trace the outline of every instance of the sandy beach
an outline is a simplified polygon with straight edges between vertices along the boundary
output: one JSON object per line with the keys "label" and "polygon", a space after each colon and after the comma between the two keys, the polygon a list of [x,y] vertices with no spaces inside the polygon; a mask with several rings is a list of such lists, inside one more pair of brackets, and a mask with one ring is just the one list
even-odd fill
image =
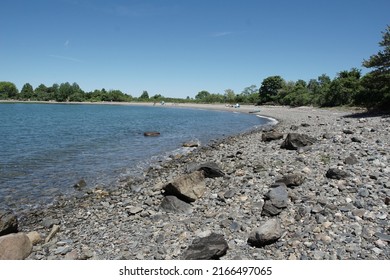
{"label": "sandy beach", "polygon": [[[180,259],[352,259],[390,259],[389,243],[390,239],[389,211],[390,195],[390,118],[386,116],[370,116],[358,111],[331,110],[307,107],[292,108],[242,105],[239,109],[221,105],[183,104],[164,104],[169,106],[251,113],[273,118],[279,121],[277,125],[226,138],[198,148],[186,155],[173,157],[168,160],[146,170],[142,176],[129,178],[121,182],[115,190],[108,191],[103,188],[81,191],[85,194],[80,198],[65,198],[49,209],[33,211],[19,219],[19,230],[24,233],[35,232],[32,250],[26,259],[153,259],[157,260]],[[140,103],[127,105],[154,105]]]}

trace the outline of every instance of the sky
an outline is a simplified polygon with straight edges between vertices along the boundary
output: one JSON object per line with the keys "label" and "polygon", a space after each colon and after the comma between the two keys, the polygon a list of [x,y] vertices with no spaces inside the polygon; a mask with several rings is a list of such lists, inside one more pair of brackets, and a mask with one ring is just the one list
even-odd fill
{"label": "sky", "polygon": [[135,97],[140,96],[145,89],[151,96],[158,94],[168,97],[193,97],[201,90],[223,94],[226,89],[231,89],[238,94],[246,87],[253,85],[259,86],[266,77],[279,75],[287,81],[308,80],[326,74],[333,78],[341,71],[357,67],[364,75],[368,70],[362,67],[362,61],[380,50],[379,43],[386,28],[390,23],[390,1],[386,0],[271,0],[106,0],[1,0],[0,24],[0,81],[12,81],[20,90],[25,83],[30,83],[34,88],[43,83],[48,87],[54,83],[75,82],[85,91],[97,89],[118,89]]}

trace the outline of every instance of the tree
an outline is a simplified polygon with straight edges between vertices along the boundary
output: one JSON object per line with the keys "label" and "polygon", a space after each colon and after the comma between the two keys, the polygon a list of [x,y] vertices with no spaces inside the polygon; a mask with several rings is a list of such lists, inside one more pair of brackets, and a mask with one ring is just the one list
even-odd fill
{"label": "tree", "polygon": [[8,99],[8,98],[12,99],[17,98],[18,90],[14,83],[4,81],[2,82],[0,82],[0,99]]}
{"label": "tree", "polygon": [[143,91],[142,96],[141,94],[140,99],[149,99],[149,95],[147,91]]}
{"label": "tree", "polygon": [[269,102],[274,100],[276,97],[280,89],[282,89],[282,88],[285,83],[285,81],[279,76],[271,76],[264,79],[259,90],[260,99],[259,102],[261,104]]}
{"label": "tree", "polygon": [[25,99],[30,99],[34,97],[34,90],[31,84],[27,83],[22,87],[22,89],[20,93],[20,98]]}
{"label": "tree", "polygon": [[203,90],[199,92],[198,93],[195,97],[196,100],[201,101],[205,101],[206,98],[210,96],[210,93],[208,91],[204,90]]}
{"label": "tree", "polygon": [[229,103],[234,103],[235,101],[235,99],[236,95],[232,89],[226,89],[225,92],[224,97],[226,102]]}
{"label": "tree", "polygon": [[374,69],[362,78],[362,85],[363,89],[355,96],[355,102],[360,105],[364,105],[368,108],[380,108],[389,110],[390,106],[390,25],[388,25],[386,29],[382,34],[382,41],[378,43],[382,49],[377,54],[370,56],[369,60],[364,60],[362,64],[367,68],[371,68]]}

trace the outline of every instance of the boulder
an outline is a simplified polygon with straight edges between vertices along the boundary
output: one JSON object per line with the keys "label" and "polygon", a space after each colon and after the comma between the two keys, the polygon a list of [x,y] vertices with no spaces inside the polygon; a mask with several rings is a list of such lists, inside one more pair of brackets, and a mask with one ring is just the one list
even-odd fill
{"label": "boulder", "polygon": [[225,174],[217,164],[213,162],[208,162],[206,163],[197,165],[197,164],[188,165],[187,167],[187,171],[190,173],[196,171],[203,171],[206,178],[212,178],[221,177],[225,176]]}
{"label": "boulder", "polygon": [[181,259],[186,260],[207,260],[218,259],[222,256],[226,254],[228,247],[227,242],[222,234],[211,233],[210,235],[202,238],[196,238],[193,242],[183,254]]}
{"label": "boulder", "polygon": [[343,179],[349,176],[349,174],[345,171],[338,168],[331,168],[327,170],[326,176],[327,178],[341,180],[339,179]]}
{"label": "boulder", "polygon": [[83,179],[82,179],[78,181],[73,187],[78,189],[83,188],[87,185],[85,180]]}
{"label": "boulder", "polygon": [[265,222],[261,225],[251,233],[247,241],[249,245],[257,247],[263,247],[263,246],[271,244],[275,242],[282,236],[283,232],[280,223],[277,219],[272,219]]}
{"label": "boulder", "polygon": [[160,208],[167,212],[173,213],[184,214],[191,214],[193,210],[191,205],[179,199],[175,196],[165,196],[160,205]]}
{"label": "boulder", "polygon": [[193,202],[200,198],[204,194],[205,190],[204,171],[196,171],[182,176],[169,183],[164,187],[165,195],[173,195],[186,202]]}
{"label": "boulder", "polygon": [[18,231],[18,221],[16,215],[11,212],[12,211],[0,210],[0,236],[12,233],[17,233]]}
{"label": "boulder", "polygon": [[0,260],[22,260],[28,257],[32,250],[32,244],[28,236],[24,233],[17,233],[15,234],[11,234],[5,235],[0,237]]}
{"label": "boulder", "polygon": [[40,243],[42,240],[42,238],[40,234],[36,231],[32,231],[32,232],[27,233],[27,235],[30,240],[32,244],[32,245],[36,245]]}
{"label": "boulder", "polygon": [[278,132],[274,131],[269,131],[271,132],[264,132],[262,135],[262,141],[267,142],[268,142],[281,139],[283,138],[283,133]]}
{"label": "boulder", "polygon": [[283,209],[287,207],[288,203],[288,194],[287,187],[285,184],[281,183],[280,184],[276,184],[272,186],[269,192],[265,194],[265,203],[263,207],[262,214],[263,215],[270,216],[274,216],[279,214]]}
{"label": "boulder", "polygon": [[291,150],[297,150],[298,148],[307,146],[311,145],[316,142],[316,139],[305,134],[293,133],[289,133],[281,145],[281,148]]}
{"label": "boulder", "polygon": [[293,174],[288,174],[281,177],[276,180],[276,183],[282,183],[289,187],[302,185],[301,184],[305,181],[305,177],[303,174],[299,173],[291,173]]}
{"label": "boulder", "polygon": [[149,137],[155,137],[160,135],[160,132],[154,131],[146,131],[148,132],[144,132],[144,136]]}

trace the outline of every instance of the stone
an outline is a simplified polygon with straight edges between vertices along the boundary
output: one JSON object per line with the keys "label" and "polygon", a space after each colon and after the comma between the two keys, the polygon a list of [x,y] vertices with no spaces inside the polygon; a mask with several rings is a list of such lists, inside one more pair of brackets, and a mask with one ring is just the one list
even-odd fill
{"label": "stone", "polygon": [[349,176],[349,174],[345,171],[338,168],[331,168],[327,170],[326,176],[327,178],[340,180],[345,178]]}
{"label": "stone", "polygon": [[165,196],[160,205],[160,208],[167,212],[171,213],[186,214],[190,214],[193,212],[192,207],[190,204],[183,201],[179,199],[175,196]]}
{"label": "stone", "polygon": [[275,216],[279,214],[283,211],[283,208],[279,208],[275,206],[268,200],[266,201],[265,202],[261,214],[264,216]]}
{"label": "stone", "polygon": [[23,260],[29,256],[32,250],[32,244],[28,236],[24,233],[14,233],[6,235],[0,237],[0,260]]}
{"label": "stone", "polygon": [[390,242],[390,235],[378,232],[376,232],[375,235],[377,237],[381,240],[385,241]]}
{"label": "stone", "polygon": [[143,208],[141,207],[136,206],[132,206],[128,208],[128,212],[130,215],[134,215],[139,213],[143,211]]}
{"label": "stone", "polygon": [[349,129],[343,129],[343,133],[346,134],[350,134],[348,135],[353,134],[355,133],[351,130]]}
{"label": "stone", "polygon": [[274,131],[269,131],[271,132],[264,132],[262,135],[262,141],[267,142],[268,142],[281,139],[283,138],[283,133],[278,132]]}
{"label": "stone", "polygon": [[42,219],[42,225],[46,228],[51,228],[53,225],[58,224],[61,222],[57,219],[54,219],[49,217]]}
{"label": "stone", "polygon": [[277,241],[282,236],[283,232],[280,223],[277,219],[270,219],[262,224],[256,229],[251,233],[247,241],[249,245],[257,247],[262,247],[273,243]]}
{"label": "stone", "polygon": [[352,154],[350,155],[346,158],[344,159],[344,163],[348,165],[350,165],[357,164],[358,162],[358,160],[355,155]]}
{"label": "stone", "polygon": [[148,132],[144,132],[144,136],[147,137],[153,137],[160,136],[160,132],[154,131],[146,131]]}
{"label": "stone", "polygon": [[299,173],[291,173],[293,174],[288,174],[276,180],[276,183],[282,183],[289,187],[302,185],[305,180],[305,176],[303,174]]}
{"label": "stone", "polygon": [[173,195],[186,202],[193,202],[200,198],[204,193],[206,188],[204,178],[204,171],[196,171],[182,176],[181,176],[169,183],[164,187],[165,195]]}
{"label": "stone", "polygon": [[87,184],[85,180],[83,179],[82,179],[78,181],[73,187],[77,189],[84,188]]}
{"label": "stone", "polygon": [[58,225],[53,225],[53,226],[50,233],[49,234],[46,238],[45,241],[45,243],[48,243],[58,232],[60,230],[60,226]]}
{"label": "stone", "polygon": [[231,190],[227,190],[223,195],[225,199],[227,199],[231,198],[235,196],[236,192],[234,189],[229,189]]}
{"label": "stone", "polygon": [[203,171],[205,178],[212,178],[223,177],[226,175],[225,174],[217,164],[213,162],[209,162],[198,165],[192,166],[187,166],[187,171],[190,173],[196,171]]}
{"label": "stone", "polygon": [[18,221],[17,216],[10,211],[0,210],[0,236],[12,233],[17,233],[18,231]]}
{"label": "stone", "polygon": [[359,137],[355,137],[355,136],[351,138],[351,141],[357,143],[361,143],[362,141]]}
{"label": "stone", "polygon": [[223,235],[215,233],[211,233],[209,236],[195,239],[191,245],[186,250],[181,257],[181,259],[186,260],[207,260],[218,259],[222,256],[225,255],[228,249],[228,244]]}
{"label": "stone", "polygon": [[287,188],[285,184],[280,184],[276,185],[273,185],[269,191],[265,195],[266,200],[269,200],[272,204],[273,205],[278,208],[286,208],[288,203],[288,193]]}
{"label": "stone", "polygon": [[309,146],[315,143],[316,139],[305,134],[291,133],[289,133],[283,142],[280,147],[283,149],[294,150],[298,150],[298,148],[303,147]]}
{"label": "stone", "polygon": [[199,142],[195,141],[188,141],[190,142],[186,142],[181,145],[184,147],[188,147],[190,148],[195,147],[199,147]]}
{"label": "stone", "polygon": [[30,240],[32,244],[32,245],[36,245],[42,241],[41,235],[36,231],[32,231],[32,232],[27,233],[27,235]]}

